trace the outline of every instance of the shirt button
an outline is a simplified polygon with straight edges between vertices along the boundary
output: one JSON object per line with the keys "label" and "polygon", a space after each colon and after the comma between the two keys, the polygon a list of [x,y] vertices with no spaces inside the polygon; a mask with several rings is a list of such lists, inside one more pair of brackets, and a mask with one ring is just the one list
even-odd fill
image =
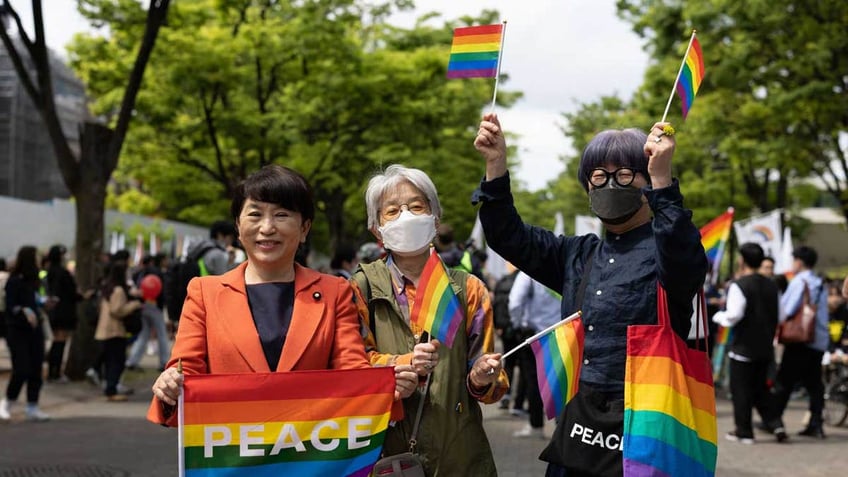
{"label": "shirt button", "polygon": [[602,293],[602,291],[601,290],[597,290],[596,293],[596,295],[600,296]]}
{"label": "shirt button", "polygon": [[588,359],[584,359],[583,362],[583,364],[588,364],[589,362],[589,360]]}
{"label": "shirt button", "polygon": [[609,261],[610,264],[612,264],[616,261],[615,260],[614,258],[610,258]]}
{"label": "shirt button", "polygon": [[615,239],[616,240],[620,240],[620,236],[616,236]]}
{"label": "shirt button", "polygon": [[589,331],[593,331],[594,329],[593,325],[589,325],[588,328]]}

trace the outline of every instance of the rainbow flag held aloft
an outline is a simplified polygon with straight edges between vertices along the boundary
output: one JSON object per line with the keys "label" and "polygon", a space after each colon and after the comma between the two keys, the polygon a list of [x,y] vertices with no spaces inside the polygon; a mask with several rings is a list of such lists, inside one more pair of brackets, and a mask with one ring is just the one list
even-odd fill
{"label": "rainbow flag held aloft", "polygon": [[558,327],[530,344],[536,360],[538,384],[547,418],[552,419],[560,415],[566,404],[577,394],[583,351],[584,331],[581,319],[579,317]]}
{"label": "rainbow flag held aloft", "polygon": [[503,29],[503,24],[463,27],[455,29],[451,48],[447,74],[447,78],[496,77],[498,72],[498,63],[500,54]]}
{"label": "rainbow flag held aloft", "polygon": [[730,207],[727,211],[705,225],[700,229],[701,239],[710,267],[711,273],[711,283],[717,283],[719,268],[725,248],[730,236],[734,215],[734,208]]}
{"label": "rainbow flag held aloft", "polygon": [[410,313],[410,321],[427,331],[430,335],[451,348],[457,332],[464,320],[465,314],[461,308],[459,300],[452,287],[447,271],[438,254],[432,250],[420,277],[415,300]]}
{"label": "rainbow flag held aloft", "polygon": [[362,369],[268,373],[206,375],[186,375],[179,406],[180,477],[266,477],[284,475],[311,476],[343,476],[364,477],[369,474],[381,453],[394,396],[395,381],[392,367]]}
{"label": "rainbow flag held aloft", "polygon": [[681,100],[682,116],[685,119],[699,89],[705,72],[701,47],[697,38],[693,32],[692,40],[689,47],[683,64],[679,74],[676,86],[677,93]]}

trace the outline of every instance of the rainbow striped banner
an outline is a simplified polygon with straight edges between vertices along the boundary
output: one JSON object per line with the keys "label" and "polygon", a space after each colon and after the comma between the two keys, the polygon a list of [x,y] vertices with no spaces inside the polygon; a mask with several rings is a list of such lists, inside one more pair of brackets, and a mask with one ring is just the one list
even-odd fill
{"label": "rainbow striped banner", "polygon": [[179,403],[180,477],[211,477],[234,476],[267,477],[285,475],[310,476],[367,476],[380,455],[390,417],[395,385],[393,367],[363,369],[267,373],[204,375],[186,375],[182,394]]}
{"label": "rainbow striped banner", "polygon": [[632,325],[628,327],[625,384],[623,463],[625,477],[668,477],[675,476],[714,477],[717,457],[717,429],[714,386],[707,352],[688,348],[683,340],[675,334],[669,322],[665,290],[658,286],[659,325]]}
{"label": "rainbow striped banner", "polygon": [[685,119],[699,89],[705,72],[702,52],[700,44],[694,32],[691,40],[681,69],[676,82],[676,91],[681,100],[682,116]]}
{"label": "rainbow striped banner", "polygon": [[578,317],[556,328],[530,344],[536,359],[538,385],[547,418],[552,419],[560,415],[566,405],[577,393],[583,352],[584,330],[581,317]]}
{"label": "rainbow striped banner", "polygon": [[715,284],[718,278],[720,265],[726,245],[730,237],[734,215],[734,207],[729,207],[727,211],[703,226],[700,230],[702,247],[703,245],[711,270],[711,283]]}
{"label": "rainbow striped banner", "polygon": [[439,256],[434,250],[430,255],[422,272],[416,292],[416,297],[410,312],[410,321],[428,332],[432,337],[437,339],[451,348],[457,332],[464,320],[464,314],[458,298],[454,292],[446,269]]}
{"label": "rainbow striped banner", "polygon": [[454,33],[447,73],[447,78],[496,77],[498,72],[498,63],[500,54],[503,31],[503,24],[490,25],[455,28]]}

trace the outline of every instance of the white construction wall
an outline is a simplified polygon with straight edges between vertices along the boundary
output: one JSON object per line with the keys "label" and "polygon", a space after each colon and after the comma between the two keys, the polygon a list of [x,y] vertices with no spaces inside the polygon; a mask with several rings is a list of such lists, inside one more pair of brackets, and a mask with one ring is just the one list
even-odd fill
{"label": "white construction wall", "polygon": [[[24,245],[33,245],[45,253],[53,244],[61,244],[67,247],[72,258],[73,254],[76,229],[76,213],[74,204],[68,200],[60,199],[44,202],[35,202],[0,196],[0,257],[6,258],[7,262],[13,260],[19,248]],[[171,228],[176,236],[187,237],[208,237],[208,228],[196,226],[174,221],[152,218],[139,215],[121,213],[109,210],[105,214],[104,247],[109,252],[111,226],[116,223],[121,223],[125,229],[137,223],[147,227],[155,221],[159,223],[163,231]],[[125,248],[132,253],[136,245],[136,237],[127,236]],[[163,243],[161,251],[168,253],[168,244]]]}

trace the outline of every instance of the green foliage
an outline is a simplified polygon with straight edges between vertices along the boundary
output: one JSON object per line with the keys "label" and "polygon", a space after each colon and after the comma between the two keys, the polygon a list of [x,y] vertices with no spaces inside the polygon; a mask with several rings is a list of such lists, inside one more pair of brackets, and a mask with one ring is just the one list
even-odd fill
{"label": "green foliage", "polygon": [[[341,242],[366,241],[364,192],[369,176],[393,162],[424,169],[436,183],[445,212],[443,220],[452,224],[460,237],[471,232],[475,212],[467,202],[484,168],[472,144],[481,109],[491,97],[491,80],[446,81],[445,73],[453,23],[436,28],[421,23],[409,30],[384,24],[387,12],[410,6],[408,1],[369,2],[334,0],[286,2],[200,0],[174,3],[150,63],[116,179],[121,196],[111,199],[121,207],[204,225],[229,215],[228,207],[235,185],[250,173],[267,164],[278,163],[301,171],[313,186],[319,213],[311,235],[314,248],[327,249]],[[108,38],[78,36],[70,48],[72,65],[87,84],[97,114],[107,116],[118,107],[128,52],[139,29],[126,21],[139,11],[132,2],[91,2],[88,18],[104,22],[112,33]],[[463,24],[491,22],[497,12],[483,12],[479,18],[461,18]],[[519,97],[506,91],[498,99],[506,107]]]}
{"label": "green foliage", "polygon": [[714,196],[716,210],[732,202],[743,216],[751,207],[764,211],[806,201],[795,185],[811,175],[820,179],[848,217],[848,162],[837,138],[848,126],[848,79],[848,38],[844,33],[848,18],[848,3],[838,0],[811,2],[772,0],[683,2],[678,0],[619,0],[619,13],[644,40],[654,62],[646,72],[644,84],[633,100],[633,106],[659,118],[678,69],[690,30],[697,27],[705,58],[706,75],[687,122],[681,125],[677,98],[669,116],[681,133],[676,161],[680,171],[691,170],[683,189],[692,188],[696,201],[710,197],[711,183],[721,179],[728,192]]}

